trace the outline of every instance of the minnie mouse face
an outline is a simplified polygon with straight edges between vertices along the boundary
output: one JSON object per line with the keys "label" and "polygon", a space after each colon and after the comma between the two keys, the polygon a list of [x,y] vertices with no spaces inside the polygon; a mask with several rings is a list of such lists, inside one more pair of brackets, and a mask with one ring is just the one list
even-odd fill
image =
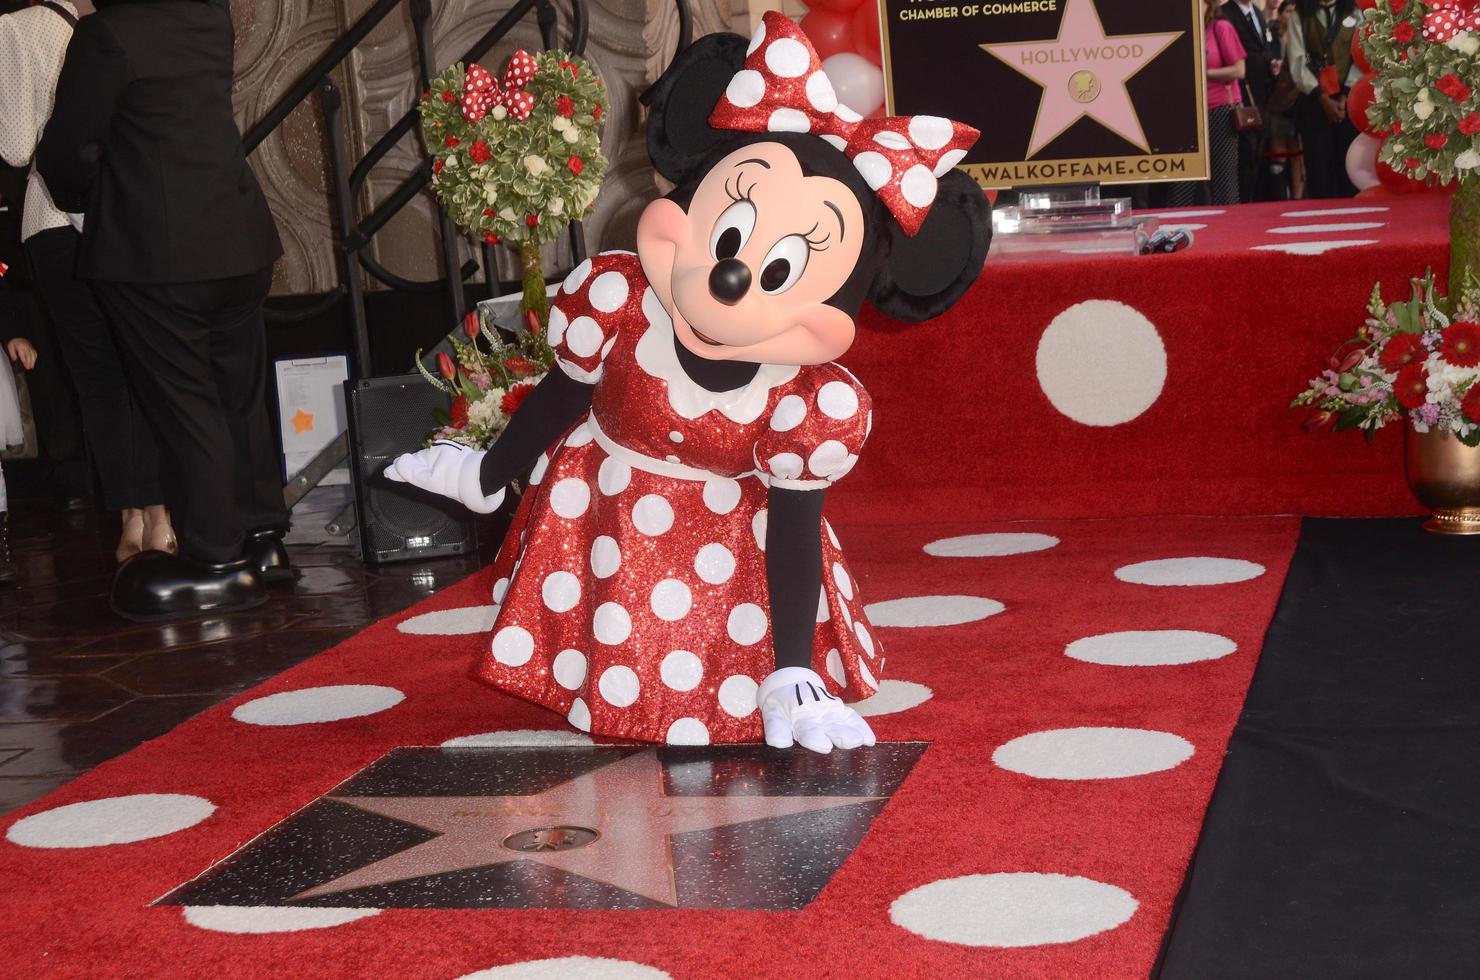
{"label": "minnie mouse face", "polygon": [[896,321],[916,322],[940,315],[962,296],[980,274],[990,240],[990,205],[978,185],[953,167],[976,138],[976,130],[935,116],[864,121],[839,104],[810,44],[796,25],[773,10],[752,40],[729,34],[710,34],[680,51],[673,64],[641,99],[649,107],[648,150],[657,171],[676,185],[673,193],[645,209],[637,231],[638,257],[655,294],[670,315],[679,344],[698,357],[713,361],[808,365],[834,360],[853,343],[855,317],[865,300]]}
{"label": "minnie mouse face", "polygon": [[778,142],[756,142],[741,146],[722,158],[700,179],[686,210],[671,198],[656,201],[642,214],[637,233],[639,258],[655,293],[672,318],[678,339],[690,352],[707,359],[802,365],[830,362],[852,344],[855,323],[849,313],[829,303],[855,271],[866,239],[865,216],[852,190],[838,179],[820,174],[807,175],[792,150]]}

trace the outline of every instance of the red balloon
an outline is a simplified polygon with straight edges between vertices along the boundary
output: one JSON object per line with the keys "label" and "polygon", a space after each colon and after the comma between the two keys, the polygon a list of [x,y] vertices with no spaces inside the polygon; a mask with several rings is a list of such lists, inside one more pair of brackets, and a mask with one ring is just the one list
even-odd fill
{"label": "red balloon", "polygon": [[1352,86],[1347,99],[1347,114],[1352,123],[1362,132],[1381,138],[1384,134],[1379,132],[1369,122],[1367,113],[1375,97],[1373,82],[1375,75],[1367,73]]}
{"label": "red balloon", "polygon": [[1378,184],[1360,191],[1356,195],[1357,198],[1381,198],[1393,196],[1393,192],[1381,184]]}
{"label": "red balloon", "polygon": [[1377,0],[1356,0],[1356,8],[1364,10],[1374,8],[1377,4]]}
{"label": "red balloon", "polygon": [[1353,61],[1362,73],[1370,73],[1372,69],[1362,45],[1363,32],[1354,32],[1352,37],[1351,50]]}
{"label": "red balloon", "polygon": [[878,8],[876,4],[867,0],[855,10],[852,16],[852,30],[855,46],[855,51],[876,65],[882,65],[881,42]]}
{"label": "red balloon", "polygon": [[1419,193],[1426,190],[1426,185],[1423,181],[1417,180],[1393,168],[1383,160],[1379,159],[1376,165],[1380,185],[1393,194],[1401,195],[1406,194]]}
{"label": "red balloon", "polygon": [[857,7],[870,0],[809,0],[807,7],[809,11],[826,10],[843,14],[851,14]]}
{"label": "red balloon", "polygon": [[817,51],[819,60],[824,60],[833,55],[854,50],[851,13],[841,13],[819,7],[810,11],[798,24]]}

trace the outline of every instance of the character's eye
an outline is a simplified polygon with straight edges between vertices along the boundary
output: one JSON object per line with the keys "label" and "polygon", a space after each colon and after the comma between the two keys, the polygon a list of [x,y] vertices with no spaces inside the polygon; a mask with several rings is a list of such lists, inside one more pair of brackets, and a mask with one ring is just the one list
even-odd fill
{"label": "character's eye", "polygon": [[787,291],[799,280],[805,269],[811,248],[806,238],[801,235],[790,235],[778,242],[764,258],[760,275],[760,284],[763,291],[769,294],[778,294]]}
{"label": "character's eye", "polygon": [[754,205],[749,200],[741,199],[729,206],[720,216],[712,232],[710,242],[711,254],[716,261],[735,257],[747,242],[755,226],[756,212]]}

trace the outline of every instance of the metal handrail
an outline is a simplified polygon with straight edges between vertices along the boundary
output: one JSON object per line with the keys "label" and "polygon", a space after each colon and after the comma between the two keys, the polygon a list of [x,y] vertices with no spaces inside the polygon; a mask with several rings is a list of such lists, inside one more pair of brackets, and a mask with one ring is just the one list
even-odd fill
{"label": "metal handrail", "polygon": [[[437,210],[444,274],[439,280],[415,281],[390,273],[366,251],[372,237],[431,182],[430,161],[426,161],[398,184],[369,214],[359,218],[358,200],[373,168],[409,133],[415,131],[420,111],[414,106],[401,116],[345,174],[340,173],[347,163],[342,134],[334,130],[343,109],[342,97],[328,76],[403,0],[377,0],[304,74],[242,138],[250,154],[315,90],[320,92],[330,136],[329,143],[335,203],[339,214],[336,246],[342,255],[342,282],[330,295],[349,298],[356,376],[367,377],[371,372],[368,330],[357,269],[361,268],[386,285],[403,291],[432,292],[445,288],[451,307],[459,317],[467,304],[462,281],[478,269],[476,263],[459,263],[457,251],[458,232],[442,207]],[[535,11],[543,44],[547,49],[555,46],[559,18],[551,0],[518,0],[458,60],[470,64],[481,58],[531,11]],[[428,26],[432,0],[407,0],[416,43],[419,91],[427,88],[434,69]],[[571,52],[582,53],[590,30],[585,0],[571,0]],[[306,310],[269,309],[266,316],[274,322],[299,322],[333,305],[327,300]],[[485,281],[491,286],[498,282],[491,250],[483,249]],[[572,251],[583,250],[584,238],[573,221],[571,229]]]}

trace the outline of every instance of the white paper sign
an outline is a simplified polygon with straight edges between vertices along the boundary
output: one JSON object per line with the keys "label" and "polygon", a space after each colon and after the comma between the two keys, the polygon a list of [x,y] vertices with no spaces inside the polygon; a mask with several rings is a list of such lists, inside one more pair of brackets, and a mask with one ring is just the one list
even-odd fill
{"label": "white paper sign", "polygon": [[[279,360],[275,362],[284,470],[288,482],[327,445],[346,429],[347,424],[342,383],[348,378],[347,359],[344,355],[322,357]],[[349,479],[347,465],[341,464],[322,481],[323,485],[348,483]]]}

